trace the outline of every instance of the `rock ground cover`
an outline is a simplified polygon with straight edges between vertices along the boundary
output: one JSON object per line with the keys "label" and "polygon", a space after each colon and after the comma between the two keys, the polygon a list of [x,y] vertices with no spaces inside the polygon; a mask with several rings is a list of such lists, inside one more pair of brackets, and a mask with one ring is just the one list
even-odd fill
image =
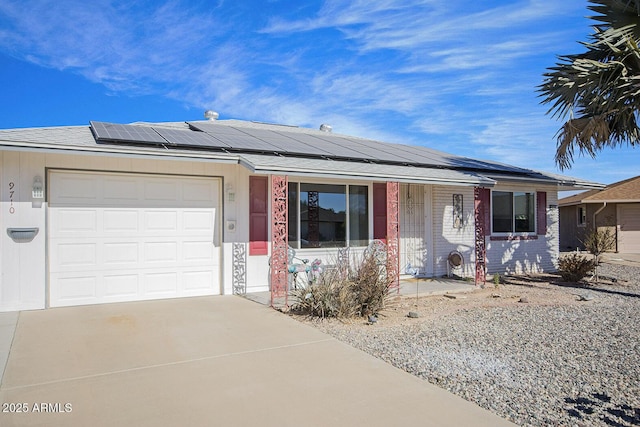
{"label": "rock ground cover", "polygon": [[[397,297],[373,325],[365,321],[317,320],[296,316],[331,335],[404,370],[452,392],[522,426],[640,426],[640,266],[602,264],[599,268],[601,283],[584,286],[571,286],[560,283],[557,275],[538,275],[518,278],[510,277],[497,287],[488,282],[486,287],[453,299],[444,296],[412,297]],[[419,318],[408,318],[409,311],[419,313]]]}

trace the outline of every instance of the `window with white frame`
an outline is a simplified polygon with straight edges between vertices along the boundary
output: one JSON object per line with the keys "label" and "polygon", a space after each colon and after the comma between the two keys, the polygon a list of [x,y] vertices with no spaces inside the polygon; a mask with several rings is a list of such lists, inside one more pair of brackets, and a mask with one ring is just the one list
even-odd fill
{"label": "window with white frame", "polygon": [[536,212],[534,192],[522,192],[492,191],[492,233],[526,233],[535,231],[535,218]]}
{"label": "window with white frame", "polygon": [[581,206],[577,206],[577,225],[581,227],[585,227],[586,225],[586,206],[584,205],[579,205]]}
{"label": "window with white frame", "polygon": [[369,220],[368,187],[360,185],[345,185],[290,182],[288,190],[288,238],[290,246],[297,248],[335,247],[356,246],[366,246],[369,241]]}

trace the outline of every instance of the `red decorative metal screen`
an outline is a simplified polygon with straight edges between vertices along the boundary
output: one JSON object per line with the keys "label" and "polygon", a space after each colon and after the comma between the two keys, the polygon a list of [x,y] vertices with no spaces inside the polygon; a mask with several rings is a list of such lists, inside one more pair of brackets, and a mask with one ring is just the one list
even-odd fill
{"label": "red decorative metal screen", "polygon": [[398,292],[400,291],[399,274],[399,186],[399,182],[387,182],[386,186],[387,218],[387,231],[386,235],[387,241],[387,273],[391,281],[391,287],[396,288]]}
{"label": "red decorative metal screen", "polygon": [[485,237],[488,230],[484,229],[488,226],[486,223],[489,210],[489,201],[490,191],[487,189],[476,187],[474,189],[474,209],[475,231],[475,282],[476,286],[482,282],[483,286],[486,282],[486,256]]}
{"label": "red decorative metal screen", "polygon": [[319,191],[308,191],[308,202],[307,206],[308,210],[308,240],[312,246],[319,246],[320,238],[320,216],[319,195]]}
{"label": "red decorative metal screen", "polygon": [[271,216],[272,220],[271,229],[271,262],[270,266],[271,270],[270,276],[271,282],[271,305],[274,306],[274,299],[284,297],[284,301],[285,307],[288,303],[288,290],[287,265],[288,261],[287,202],[288,188],[286,176],[274,176],[271,177]]}

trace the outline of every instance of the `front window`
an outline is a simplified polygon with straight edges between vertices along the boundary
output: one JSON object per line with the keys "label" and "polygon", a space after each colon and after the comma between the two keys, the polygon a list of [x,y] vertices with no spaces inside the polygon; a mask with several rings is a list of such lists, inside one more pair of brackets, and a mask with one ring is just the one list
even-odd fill
{"label": "front window", "polygon": [[289,242],[292,247],[297,248],[336,247],[355,246],[366,246],[369,240],[368,209],[368,186],[355,186],[303,183],[289,183],[288,230]]}
{"label": "front window", "polygon": [[492,224],[494,233],[522,233],[535,231],[535,193],[519,192],[492,191]]}
{"label": "front window", "polygon": [[582,205],[584,206],[578,206],[577,209],[577,225],[582,227],[586,226],[586,206]]}

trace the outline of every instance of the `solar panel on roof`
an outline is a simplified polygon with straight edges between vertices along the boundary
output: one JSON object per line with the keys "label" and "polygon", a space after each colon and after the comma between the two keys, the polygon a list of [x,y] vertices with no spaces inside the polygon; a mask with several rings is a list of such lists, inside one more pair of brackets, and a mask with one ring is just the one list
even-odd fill
{"label": "solar panel on roof", "polygon": [[400,156],[393,152],[388,145],[374,142],[376,141],[363,140],[345,137],[339,137],[347,144],[355,150],[363,154],[363,158],[377,161],[401,163],[415,162],[415,159],[410,156]]}
{"label": "solar panel on roof", "polygon": [[228,148],[230,146],[204,132],[200,132],[188,130],[183,130],[158,127],[154,127],[152,128],[173,146],[182,147],[214,148]]}
{"label": "solar panel on roof", "polygon": [[271,130],[263,129],[246,128],[241,130],[266,143],[274,147],[274,151],[281,152],[288,152],[284,147],[287,143],[287,138],[283,138],[283,136]]}
{"label": "solar panel on roof", "polygon": [[131,142],[143,144],[150,144],[154,145],[167,143],[168,142],[150,127],[130,125],[125,125],[91,121],[90,124],[97,141],[120,142]]}
{"label": "solar panel on roof", "polygon": [[223,135],[231,135],[242,136],[247,134],[231,126],[221,124],[206,122],[187,122],[192,128],[208,133],[214,136]]}
{"label": "solar panel on roof", "polygon": [[336,157],[353,158],[362,158],[362,153],[355,152],[349,146],[336,144],[326,140],[319,138],[314,135],[310,135],[301,133],[283,132],[281,133],[300,142],[305,147],[313,146],[321,155]]}
{"label": "solar panel on roof", "polygon": [[197,123],[189,122],[189,125],[196,129],[200,130],[222,141],[232,149],[243,150],[247,150],[267,152],[281,152],[281,148],[273,145],[252,135],[244,130],[237,129],[231,126],[212,123]]}

